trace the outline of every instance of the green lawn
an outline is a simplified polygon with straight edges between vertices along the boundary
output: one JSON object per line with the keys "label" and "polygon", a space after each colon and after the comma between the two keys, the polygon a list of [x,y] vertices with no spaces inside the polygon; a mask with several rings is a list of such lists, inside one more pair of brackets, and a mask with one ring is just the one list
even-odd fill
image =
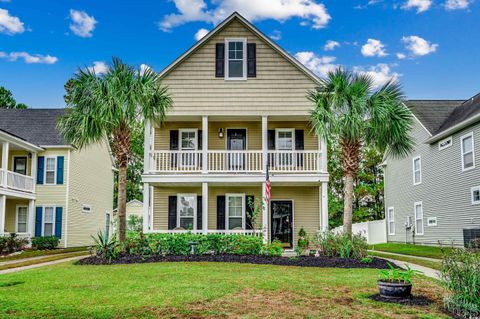
{"label": "green lawn", "polygon": [[369,252],[369,255],[374,256],[388,258],[401,261],[407,262],[434,269],[439,270],[441,270],[442,266],[441,262],[439,261],[432,261],[410,256],[400,256],[382,252]]}
{"label": "green lawn", "polygon": [[380,251],[416,256],[432,258],[441,259],[443,256],[444,252],[451,251],[452,248],[448,247],[440,247],[419,245],[396,243],[386,243],[382,244],[370,245],[369,249]]}
{"label": "green lawn", "polygon": [[194,318],[387,318],[449,318],[440,312],[442,289],[432,280],[420,277],[415,281],[414,294],[425,295],[435,300],[434,304],[424,307],[414,307],[386,304],[373,301],[367,297],[377,292],[376,283],[378,271],[369,269],[327,269],[227,263],[163,263],[105,266],[78,266],[68,262],[43,268],[0,276],[0,318]]}
{"label": "green lawn", "polygon": [[60,249],[46,250],[26,250],[19,254],[14,255],[5,257],[0,257],[0,263],[6,261],[16,260],[21,259],[35,257],[44,256],[48,256],[61,254],[74,252],[85,251],[87,250],[87,247],[73,247],[69,248]]}

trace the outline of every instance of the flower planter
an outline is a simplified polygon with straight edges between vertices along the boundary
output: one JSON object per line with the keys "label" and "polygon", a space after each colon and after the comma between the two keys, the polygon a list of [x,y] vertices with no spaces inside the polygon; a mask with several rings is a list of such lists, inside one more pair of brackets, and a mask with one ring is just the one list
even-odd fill
{"label": "flower planter", "polygon": [[412,285],[411,283],[397,282],[391,282],[379,280],[377,283],[379,290],[380,296],[387,298],[396,299],[407,298],[411,296]]}

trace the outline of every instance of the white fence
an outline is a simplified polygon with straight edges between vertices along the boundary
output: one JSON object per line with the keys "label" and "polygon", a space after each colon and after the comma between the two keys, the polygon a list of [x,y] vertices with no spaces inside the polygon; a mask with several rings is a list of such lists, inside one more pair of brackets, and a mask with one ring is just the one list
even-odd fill
{"label": "white fence", "polygon": [[[367,239],[368,244],[373,244],[386,243],[387,241],[386,219],[380,220],[358,223],[352,224],[352,234],[360,234]],[[343,231],[343,226],[332,229],[333,232],[338,233]]]}

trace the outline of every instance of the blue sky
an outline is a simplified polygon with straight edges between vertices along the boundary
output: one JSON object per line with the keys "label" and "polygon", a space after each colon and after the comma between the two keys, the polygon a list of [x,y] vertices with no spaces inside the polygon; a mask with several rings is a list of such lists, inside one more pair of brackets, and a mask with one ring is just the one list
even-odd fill
{"label": "blue sky", "polygon": [[211,29],[234,10],[237,10],[298,59],[320,75],[339,65],[371,74],[379,84],[391,77],[397,78],[403,85],[407,98],[432,99],[447,99],[468,98],[480,91],[479,75],[480,67],[480,1],[468,0],[401,0],[397,1],[375,0],[199,0],[146,1],[104,0],[0,0],[0,85],[10,89],[17,101],[33,107],[63,107],[63,85],[79,67],[95,67],[100,73],[114,55],[133,65],[146,64],[158,72],[196,42],[195,35]]}

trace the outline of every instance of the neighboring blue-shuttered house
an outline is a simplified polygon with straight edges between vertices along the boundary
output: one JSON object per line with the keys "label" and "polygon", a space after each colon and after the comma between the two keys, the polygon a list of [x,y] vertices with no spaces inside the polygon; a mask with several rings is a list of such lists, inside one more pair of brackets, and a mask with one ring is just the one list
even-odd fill
{"label": "neighboring blue-shuttered house", "polygon": [[407,105],[411,108],[415,116],[412,136],[417,144],[409,157],[402,159],[386,158],[385,163],[385,202],[388,242],[413,242],[425,244],[465,246],[474,241],[480,242],[480,166],[478,157],[480,153],[480,94],[465,101],[426,100],[408,101]]}
{"label": "neighboring blue-shuttered house", "polygon": [[91,236],[99,231],[110,227],[113,201],[113,177],[111,157],[107,143],[100,143],[79,151],[74,146],[65,142],[56,129],[57,119],[65,113],[65,109],[42,109],[10,110],[0,109],[0,235],[14,232],[27,237],[54,236],[59,237],[61,246],[66,247],[86,245],[91,244]]}

